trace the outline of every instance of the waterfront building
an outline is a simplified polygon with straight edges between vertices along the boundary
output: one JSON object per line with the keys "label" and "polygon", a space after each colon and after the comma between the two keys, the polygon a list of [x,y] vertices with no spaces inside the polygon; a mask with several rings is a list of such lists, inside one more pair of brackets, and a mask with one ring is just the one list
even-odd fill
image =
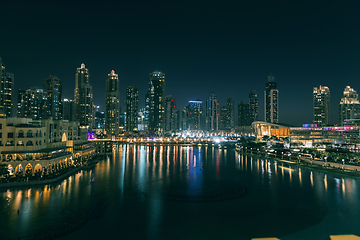
{"label": "waterfront building", "polygon": [[203,104],[202,100],[198,100],[192,100],[188,102],[188,104],[186,112],[186,130],[195,131],[203,130],[202,129],[202,125],[203,119],[202,121],[203,115]]}
{"label": "waterfront building", "polygon": [[104,111],[100,111],[100,110],[96,108],[99,106],[95,107],[95,122],[94,120],[95,124],[95,128],[100,129],[104,129],[105,127],[106,118],[105,117],[105,113]]}
{"label": "waterfront building", "polygon": [[328,126],[330,121],[330,91],[328,87],[319,85],[321,86],[319,88],[315,87],[313,89],[313,123],[317,125],[317,127]]}
{"label": "waterfront building", "polygon": [[182,109],[181,118],[181,130],[189,130],[188,127],[187,119],[188,111],[188,106],[186,106]]}
{"label": "waterfront building", "polygon": [[242,100],[238,106],[238,126],[250,126],[251,124],[249,114],[249,104],[244,104]]}
{"label": "waterfront building", "polygon": [[360,104],[357,92],[352,88],[350,86],[346,86],[343,93],[343,98],[341,98],[339,105],[339,122],[340,126],[344,125],[345,120],[358,119],[360,118]]}
{"label": "waterfront building", "polygon": [[206,130],[209,131],[218,131],[219,129],[219,105],[216,94],[213,92],[211,92],[207,101],[206,102],[206,121],[205,119],[206,126]]}
{"label": "waterfront building", "polygon": [[226,128],[229,129],[233,129],[235,126],[235,111],[234,102],[233,98],[228,98],[226,107],[227,111],[226,118]]}
{"label": "waterfront building", "polygon": [[258,121],[258,107],[259,109],[258,100],[258,95],[256,91],[254,90],[252,90],[249,94],[249,119],[250,123],[255,122],[253,121]]}
{"label": "waterfront building", "polygon": [[79,122],[81,126],[87,126],[91,128],[93,124],[93,116],[94,112],[93,103],[93,91],[89,81],[89,72],[84,63],[82,63],[80,68],[77,68],[77,71],[75,77],[74,103],[75,121]]}
{"label": "waterfront building", "polygon": [[47,108],[48,114],[47,112],[46,116],[52,119],[57,120],[62,118],[62,105],[61,107],[62,101],[62,88],[61,81],[58,77],[49,75],[49,77],[44,79],[43,84],[43,89],[47,94]]}
{"label": "waterfront building", "polygon": [[147,127],[146,114],[145,116],[146,108],[141,108],[140,110],[139,108],[138,117],[138,130],[141,131],[146,131]]}
{"label": "waterfront building", "polygon": [[132,85],[132,86],[127,87],[126,101],[126,122],[125,127],[126,125],[126,131],[138,131],[138,89],[136,85]]}
{"label": "waterfront building", "polygon": [[261,139],[265,136],[269,137],[276,137],[277,139],[284,138],[288,138],[290,134],[290,127],[286,125],[282,124],[269,123],[267,122],[257,121],[252,123],[252,127],[254,130],[257,139]]}
{"label": "waterfront building", "polygon": [[274,79],[275,79],[274,76],[270,75],[269,77],[268,75],[268,82],[266,82],[265,99],[265,121],[271,123],[277,123],[279,122],[278,99],[278,95],[277,84]]}
{"label": "waterfront building", "polygon": [[106,81],[105,104],[105,126],[106,134],[109,135],[113,135],[117,136],[119,133],[119,128],[120,106],[120,100],[119,85],[118,74],[114,74],[116,73],[113,69],[109,75],[108,73],[108,77]]}
{"label": "waterfront building", "polygon": [[71,122],[74,121],[74,100],[70,99],[63,99],[62,102],[62,118],[63,120],[67,120]]}
{"label": "waterfront building", "polygon": [[171,95],[165,97],[165,132],[173,132],[178,130],[179,128],[179,118],[178,114],[179,110],[176,107],[176,102],[174,98],[173,99]]}
{"label": "waterfront building", "polygon": [[150,75],[148,94],[149,108],[148,129],[151,134],[161,135],[164,133],[165,113],[165,74],[161,72],[151,72]]}
{"label": "waterfront building", "polygon": [[8,117],[12,117],[13,115],[14,90],[14,74],[7,72],[6,71],[5,65],[2,63],[2,59],[0,57],[0,115]]}
{"label": "waterfront building", "polygon": [[34,87],[31,88],[26,90],[22,97],[21,101],[21,117],[31,118],[34,119],[45,119],[49,118],[48,112],[49,114],[48,106],[49,108],[48,101],[48,94],[41,89]]}
{"label": "waterfront building", "polygon": [[1,138],[0,143],[0,161],[8,166],[9,174],[12,175],[39,174],[43,175],[55,172],[65,167],[73,164],[75,160],[81,161],[92,156],[96,153],[96,149],[87,141],[87,130],[81,128],[77,122],[70,122],[66,120],[54,120],[50,119],[34,120],[31,118],[0,118],[0,134]]}
{"label": "waterfront building", "polygon": [[228,127],[228,110],[226,106],[222,106],[221,108],[220,106],[220,113],[219,124],[220,126],[219,125],[220,130],[226,130],[230,129]]}

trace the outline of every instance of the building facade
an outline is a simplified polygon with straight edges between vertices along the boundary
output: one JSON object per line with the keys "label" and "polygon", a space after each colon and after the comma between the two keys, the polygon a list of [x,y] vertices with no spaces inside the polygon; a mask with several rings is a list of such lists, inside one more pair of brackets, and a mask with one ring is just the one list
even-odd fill
{"label": "building facade", "polygon": [[0,57],[0,115],[8,117],[12,117],[13,116],[13,112],[14,92],[14,74],[6,72],[5,66],[2,62],[2,60]]}
{"label": "building facade", "polygon": [[150,75],[148,94],[149,117],[148,120],[148,130],[150,134],[163,135],[165,126],[165,74],[161,72],[151,72]]}
{"label": "building facade", "polygon": [[258,121],[258,111],[259,107],[258,100],[258,95],[256,91],[254,90],[249,93],[249,119],[251,123],[255,121]]}
{"label": "building facade", "polygon": [[61,81],[58,77],[54,76],[48,76],[50,77],[44,79],[43,84],[43,89],[47,94],[47,109],[48,111],[47,116],[52,119],[57,120],[63,119],[62,118],[62,105],[61,107],[62,101],[62,86]]}
{"label": "building facade", "polygon": [[94,112],[93,103],[93,94],[92,87],[89,81],[89,72],[84,63],[82,63],[80,68],[77,68],[77,71],[75,77],[74,103],[75,121],[77,121],[83,126],[87,126],[91,128],[93,124],[93,116]]}
{"label": "building facade", "polygon": [[321,86],[319,88],[314,86],[313,91],[313,123],[318,127],[328,126],[330,122],[330,91],[328,87],[319,85]]}
{"label": "building facade", "polygon": [[341,98],[339,105],[339,122],[340,126],[343,126],[345,121],[348,120],[355,119],[359,119],[360,117],[360,104],[357,92],[352,88],[350,86],[346,86],[343,93],[343,98]]}
{"label": "building facade", "polygon": [[206,130],[209,131],[218,131],[219,129],[219,105],[216,94],[213,92],[211,92],[208,99],[206,103],[206,121],[205,119],[206,125]]}
{"label": "building facade", "polygon": [[132,86],[127,87],[126,101],[126,122],[125,127],[126,125],[126,131],[138,131],[138,89],[136,85],[132,85]]}
{"label": "building facade", "polygon": [[21,101],[21,109],[20,111],[21,115],[20,117],[30,118],[39,120],[40,119],[48,119],[49,115],[48,94],[41,89],[40,89],[33,87],[34,88],[27,89],[23,95]]}
{"label": "building facade", "polygon": [[119,128],[120,106],[120,97],[119,86],[118,73],[117,75],[113,69],[109,75],[108,73],[108,77],[106,81],[105,104],[105,126],[106,134],[114,136],[113,135],[117,136],[119,133]]}
{"label": "building facade", "polygon": [[278,96],[277,83],[276,84],[274,76],[270,75],[269,77],[268,75],[268,82],[266,82],[265,97],[265,121],[271,123],[278,123],[279,121]]}

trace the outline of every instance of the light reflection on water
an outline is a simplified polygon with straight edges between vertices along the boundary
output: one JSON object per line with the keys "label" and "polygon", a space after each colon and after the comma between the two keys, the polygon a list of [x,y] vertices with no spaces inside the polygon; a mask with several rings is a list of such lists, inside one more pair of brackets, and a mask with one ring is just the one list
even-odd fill
{"label": "light reflection on water", "polygon": [[[253,237],[267,237],[274,236],[284,239],[325,239],[331,234],[360,234],[359,204],[360,200],[357,187],[359,179],[347,177],[290,166],[284,163],[244,156],[235,152],[233,148],[221,149],[214,147],[198,147],[159,145],[152,146],[130,145],[120,145],[92,170],[80,172],[69,177],[60,183],[29,188],[0,189],[0,218],[1,222],[0,235],[11,238],[34,234],[45,229],[54,229],[65,222],[72,224],[76,219],[78,210],[88,214],[92,208],[89,222],[79,230],[63,238],[68,240],[77,237],[95,239],[102,237],[101,233],[93,231],[93,223],[99,228],[110,229],[108,234],[121,232],[124,239],[146,238],[151,239],[183,239],[192,234],[200,239],[219,238],[230,238],[249,239]],[[195,197],[204,195],[221,194],[235,185],[240,184],[247,188],[247,195],[227,201],[191,202],[172,201],[163,197]],[[95,207],[102,201],[101,208]]]}

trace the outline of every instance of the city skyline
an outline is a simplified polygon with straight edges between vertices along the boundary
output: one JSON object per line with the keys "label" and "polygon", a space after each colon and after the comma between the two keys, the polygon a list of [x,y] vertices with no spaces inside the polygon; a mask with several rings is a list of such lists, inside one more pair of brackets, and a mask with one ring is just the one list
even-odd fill
{"label": "city skyline", "polygon": [[[126,87],[133,84],[139,87],[139,108],[144,106],[149,72],[160,71],[167,73],[166,95],[171,95],[177,100],[179,110],[183,108],[189,100],[200,99],[205,100],[211,91],[215,91],[221,105],[225,104],[227,98],[233,98],[235,105],[247,100],[248,91],[255,90],[259,93],[259,120],[264,119],[263,98],[262,94],[264,85],[270,72],[275,76],[279,92],[279,118],[281,122],[297,125],[312,122],[312,88],[321,85],[327,85],[332,93],[331,106],[337,106],[342,96],[342,91],[347,84],[356,90],[360,89],[358,65],[359,48],[358,43],[360,36],[355,30],[358,16],[352,3],[340,4],[326,2],[306,3],[279,2],[275,3],[261,2],[261,4],[247,3],[206,1],[170,3],[161,1],[152,2],[138,1],[132,2],[94,5],[90,4],[63,2],[59,5],[31,4],[26,2],[19,4],[8,2],[3,5],[5,10],[0,17],[4,25],[3,32],[8,33],[7,37],[1,38],[0,53],[8,71],[15,74],[15,89],[27,89],[34,86],[41,86],[42,80],[50,75],[57,75],[64,85],[63,98],[73,98],[74,78],[74,69],[84,62],[91,73],[90,81],[94,91],[94,103],[101,106],[103,111],[105,104],[105,83],[108,73],[113,69],[119,74],[121,106],[124,110]],[[331,123],[337,123],[339,109],[331,107]],[[80,15],[73,9],[82,9],[89,13],[88,17]],[[118,10],[120,14],[108,14],[108,6]],[[157,16],[154,11],[163,13],[161,17]],[[13,17],[12,12],[17,12],[17,18]]]}

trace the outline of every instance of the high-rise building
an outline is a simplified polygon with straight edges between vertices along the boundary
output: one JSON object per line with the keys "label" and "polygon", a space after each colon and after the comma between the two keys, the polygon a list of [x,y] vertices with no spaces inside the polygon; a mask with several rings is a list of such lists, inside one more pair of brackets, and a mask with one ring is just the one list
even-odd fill
{"label": "high-rise building", "polygon": [[242,100],[238,106],[238,126],[249,126],[251,125],[249,115],[249,104],[244,104]]}
{"label": "high-rise building", "polygon": [[228,98],[227,103],[226,110],[227,108],[226,120],[227,118],[226,128],[231,129],[233,129],[235,126],[235,113],[234,102],[233,98]]}
{"label": "high-rise building", "polygon": [[62,100],[62,88],[61,81],[58,77],[49,75],[49,77],[44,79],[43,84],[43,89],[46,93],[47,91],[48,99],[48,104],[47,102],[48,110],[48,114],[47,112],[48,117],[54,120],[59,120],[63,117],[61,116],[62,112],[62,108],[61,106]]}
{"label": "high-rise building", "polygon": [[127,87],[126,102],[126,131],[138,131],[138,89],[136,85],[132,85],[132,86]]}
{"label": "high-rise building", "polygon": [[329,125],[330,115],[330,91],[328,87],[319,85],[321,86],[319,88],[315,87],[313,89],[313,123],[318,125],[316,126],[321,127]]}
{"label": "high-rise building", "polygon": [[228,123],[229,122],[228,115],[228,110],[226,106],[222,106],[221,108],[220,106],[220,116],[219,120],[220,130],[229,130]]}
{"label": "high-rise building", "polygon": [[258,121],[258,107],[259,109],[258,100],[258,96],[256,91],[254,90],[250,92],[249,97],[249,119],[251,123],[255,121]]}
{"label": "high-rise building", "polygon": [[106,81],[105,104],[105,126],[106,134],[111,135],[115,135],[116,137],[119,133],[119,128],[120,106],[120,98],[119,85],[118,74],[114,74],[116,73],[113,69],[109,75],[108,73],[108,77]]}
{"label": "high-rise building", "polygon": [[5,66],[2,62],[2,60],[0,57],[0,115],[8,117],[12,117],[13,116],[13,112],[14,92],[14,74],[6,72]]}
{"label": "high-rise building", "polygon": [[22,100],[21,107],[22,117],[25,117],[35,119],[47,119],[48,117],[48,96],[47,92],[44,92],[43,89],[39,89],[35,87],[26,90]]}
{"label": "high-rise building", "polygon": [[171,95],[165,97],[165,132],[177,131],[178,130],[179,122],[178,124],[179,119],[177,114],[178,110],[176,107],[176,102],[174,98],[173,99]]}
{"label": "high-rise building", "polygon": [[63,120],[74,121],[74,100],[70,99],[63,99],[62,102],[62,118]]}
{"label": "high-rise building", "polygon": [[20,117],[24,117],[24,115],[22,107],[24,99],[24,94],[25,96],[26,91],[22,89],[18,89],[18,94],[17,111],[17,117],[22,118]]}
{"label": "high-rise building", "polygon": [[187,130],[201,130],[203,129],[202,124],[203,120],[203,105],[202,100],[191,100],[188,105],[186,113],[187,118],[186,123],[187,127]]}
{"label": "high-rise building", "polygon": [[344,125],[344,121],[346,120],[355,119],[359,119],[360,117],[360,104],[357,92],[352,88],[350,86],[346,86],[343,93],[344,98],[341,98],[339,105],[339,122],[340,126]]}
{"label": "high-rise building", "polygon": [[188,127],[188,122],[187,124],[188,118],[187,120],[188,112],[188,106],[186,106],[182,109],[181,116],[181,130],[189,130]]}
{"label": "high-rise building", "polygon": [[215,93],[213,92],[211,92],[208,99],[206,103],[206,121],[205,119],[206,125],[206,130],[209,131],[218,131],[219,129],[219,111],[218,113],[219,104]]}
{"label": "high-rise building", "polygon": [[81,126],[88,126],[91,128],[93,124],[93,116],[94,112],[93,101],[93,94],[92,87],[89,81],[89,72],[84,63],[82,63],[80,68],[77,68],[75,79],[74,102],[75,117],[75,121],[79,122]]}
{"label": "high-rise building", "polygon": [[146,112],[145,108],[141,108],[140,110],[139,108],[138,117],[138,130],[141,131],[145,131],[147,128],[147,121],[145,121],[146,116],[145,115],[145,110]]}
{"label": "high-rise building", "polygon": [[265,121],[271,123],[277,123],[279,122],[278,109],[278,94],[277,85],[274,79],[275,79],[274,76],[270,75],[269,77],[268,75],[268,82],[266,82],[265,99]]}
{"label": "high-rise building", "polygon": [[148,129],[150,134],[154,134],[161,135],[164,133],[165,113],[165,74],[161,72],[155,72],[151,73],[150,72],[149,88],[148,92],[149,96],[149,110]]}

